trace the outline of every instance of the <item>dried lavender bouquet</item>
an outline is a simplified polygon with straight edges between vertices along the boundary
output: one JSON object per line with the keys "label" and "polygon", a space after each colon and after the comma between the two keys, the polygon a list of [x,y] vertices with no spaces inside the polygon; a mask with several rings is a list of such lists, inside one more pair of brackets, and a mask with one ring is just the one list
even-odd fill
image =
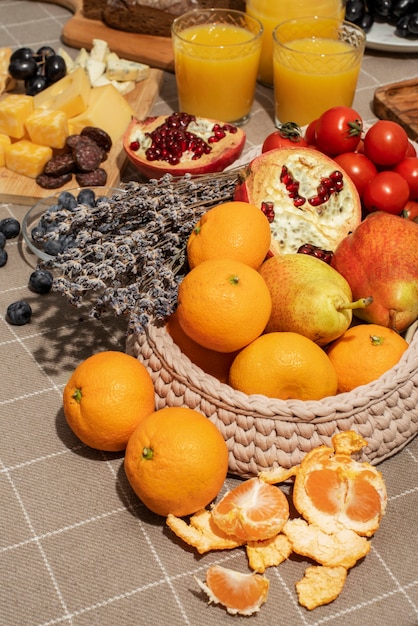
{"label": "dried lavender bouquet", "polygon": [[178,286],[187,271],[186,243],[193,227],[203,213],[213,206],[231,200],[239,177],[239,169],[224,173],[176,179],[169,175],[147,183],[129,182],[123,188],[123,193],[116,192],[110,199],[100,201],[95,208],[80,204],[73,210],[63,209],[43,218],[54,220],[55,228],[48,231],[47,238],[67,236],[72,244],[52,260],[41,262],[40,266],[54,271],[53,290],[62,294],[76,307],[86,305],[91,316],[98,318],[106,310],[111,310],[117,315],[128,315],[128,332],[139,333],[151,322],[161,324],[176,309]]}

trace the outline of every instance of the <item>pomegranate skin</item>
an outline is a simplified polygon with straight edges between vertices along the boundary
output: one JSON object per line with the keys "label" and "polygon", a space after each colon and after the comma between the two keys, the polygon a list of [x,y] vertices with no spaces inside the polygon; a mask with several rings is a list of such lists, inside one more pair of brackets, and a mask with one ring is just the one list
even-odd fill
{"label": "pomegranate skin", "polygon": [[269,255],[292,253],[296,253],[301,246],[308,244],[328,251],[333,252],[341,240],[361,222],[361,201],[355,185],[344,170],[332,159],[316,150],[304,147],[273,149],[255,158],[244,171],[234,193],[234,200],[246,201],[259,207],[266,215],[270,223],[272,235],[272,244]]}
{"label": "pomegranate skin", "polygon": [[367,308],[353,311],[355,316],[365,321],[388,327],[400,332],[405,331],[418,317],[418,225],[401,217],[377,211],[368,215],[355,230],[340,243],[334,253],[331,264],[349,283],[354,299],[371,296],[374,300]]}
{"label": "pomegranate skin", "polygon": [[[164,116],[150,117],[140,120],[133,118],[126,131],[123,138],[124,149],[129,159],[138,170],[149,179],[158,179],[167,173],[178,178],[187,174],[197,175],[220,172],[237,160],[242,153],[246,139],[246,134],[241,128],[215,120],[204,118],[195,118],[198,125],[205,129],[205,136],[203,140],[210,148],[207,154],[203,154],[197,158],[192,158],[193,154],[187,150],[181,155],[178,163],[171,163],[165,160],[150,160],[136,139],[154,131],[164,124],[171,116]],[[207,131],[216,125],[220,126],[222,135],[222,128],[233,129],[225,131],[225,137],[207,142],[207,137],[213,133]],[[194,124],[192,133],[198,128]],[[188,115],[177,113],[173,115]]]}

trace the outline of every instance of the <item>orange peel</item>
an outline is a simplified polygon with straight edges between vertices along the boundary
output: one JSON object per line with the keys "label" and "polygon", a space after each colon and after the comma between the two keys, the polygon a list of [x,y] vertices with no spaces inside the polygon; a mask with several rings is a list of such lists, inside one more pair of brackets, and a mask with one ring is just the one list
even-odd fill
{"label": "orange peel", "polygon": [[258,573],[264,573],[267,568],[279,565],[289,557],[292,551],[292,547],[288,537],[284,534],[280,533],[274,537],[262,541],[252,542],[248,542],[246,546],[246,552],[249,565],[252,570]]}
{"label": "orange peel", "polygon": [[318,565],[308,567],[305,571],[304,577],[296,583],[296,590],[298,595],[299,603],[306,608],[311,610],[334,601],[340,594],[344,586],[347,575],[347,570],[343,567],[330,567]]}
{"label": "orange peel", "polygon": [[194,548],[201,554],[214,550],[219,550],[232,549],[243,545],[244,541],[226,534],[222,531],[214,524],[210,511],[206,509],[202,509],[189,518],[189,524],[182,519],[171,514],[168,515],[166,519],[167,526],[181,539],[186,543]]}

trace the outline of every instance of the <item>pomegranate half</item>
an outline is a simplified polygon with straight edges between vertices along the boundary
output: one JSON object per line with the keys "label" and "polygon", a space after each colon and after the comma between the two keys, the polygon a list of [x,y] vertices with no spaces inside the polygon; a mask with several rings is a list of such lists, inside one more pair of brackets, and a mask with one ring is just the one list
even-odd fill
{"label": "pomegranate half", "polygon": [[240,156],[244,147],[246,136],[245,132],[236,126],[218,121],[178,112],[165,116],[149,117],[141,121],[133,118],[124,135],[123,143],[126,154],[138,170],[148,178],[159,178],[167,173],[176,176],[183,176],[188,173],[193,174],[204,174],[222,171]]}
{"label": "pomegranate half", "polygon": [[356,228],[361,220],[361,202],[355,185],[346,173],[330,158],[314,149],[303,147],[299,148],[280,148],[269,151],[255,158],[243,172],[234,194],[235,200],[247,201],[259,207],[266,215],[270,222],[272,237],[271,254],[296,253],[301,246],[308,244],[327,251],[334,251],[341,240]]}

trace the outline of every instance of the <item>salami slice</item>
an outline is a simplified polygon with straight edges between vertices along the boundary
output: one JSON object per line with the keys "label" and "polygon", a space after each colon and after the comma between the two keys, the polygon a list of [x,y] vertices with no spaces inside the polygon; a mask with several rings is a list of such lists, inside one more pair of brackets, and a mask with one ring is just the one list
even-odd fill
{"label": "salami slice", "polygon": [[102,161],[104,160],[105,152],[100,146],[88,137],[80,137],[75,146],[72,152],[77,169],[81,172],[90,172],[97,169]]}
{"label": "salami slice", "polygon": [[54,176],[56,177],[65,174],[71,173],[75,171],[75,162],[72,153],[68,152],[63,153],[53,156],[44,166],[43,174]]}
{"label": "salami slice", "polygon": [[41,187],[47,189],[56,189],[66,184],[72,180],[72,173],[66,173],[58,176],[54,176],[42,173],[36,177],[36,183]]}
{"label": "salami slice", "polygon": [[77,182],[79,186],[84,187],[102,186],[106,185],[107,179],[107,172],[102,168],[98,168],[89,172],[77,172],[75,176]]}
{"label": "salami slice", "polygon": [[112,140],[109,134],[104,130],[100,128],[91,126],[85,126],[81,132],[81,136],[90,138],[107,152],[109,152],[112,146]]}

